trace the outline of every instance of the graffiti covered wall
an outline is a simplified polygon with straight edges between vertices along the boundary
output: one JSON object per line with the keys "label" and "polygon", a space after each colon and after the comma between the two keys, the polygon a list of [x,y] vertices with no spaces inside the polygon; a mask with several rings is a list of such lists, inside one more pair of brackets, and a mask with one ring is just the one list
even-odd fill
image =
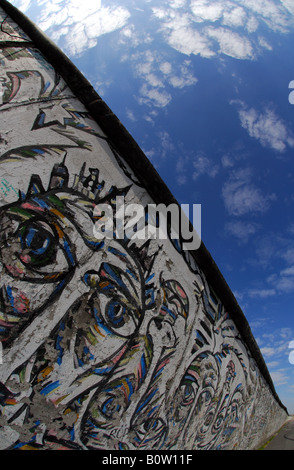
{"label": "graffiti covered wall", "polygon": [[209,283],[201,268],[170,241],[117,239],[98,239],[94,237],[95,205],[107,202],[116,212],[116,196],[124,196],[126,202],[147,205],[154,202],[145,186],[138,179],[127,162],[127,155],[121,155],[96,121],[25,33],[4,11],[0,9],[1,70],[0,137],[0,337],[4,348],[0,370],[0,449],[252,449],[283,424],[287,415],[274,396],[228,311]]}

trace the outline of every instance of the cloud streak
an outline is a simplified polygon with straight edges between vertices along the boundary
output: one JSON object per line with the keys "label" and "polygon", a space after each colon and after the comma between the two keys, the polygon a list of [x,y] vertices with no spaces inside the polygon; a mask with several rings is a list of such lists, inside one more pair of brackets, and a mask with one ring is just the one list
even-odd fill
{"label": "cloud streak", "polygon": [[[265,47],[269,49],[270,45],[261,36],[266,33],[264,26],[270,31],[281,33],[287,33],[292,30],[294,23],[294,9],[292,0],[282,0],[278,2],[271,0],[217,0],[213,2],[209,0],[192,0],[188,2],[184,0],[163,0],[156,6],[152,6],[152,2],[148,2],[144,7],[144,12],[149,18],[157,21],[157,31],[171,47],[186,55],[199,55],[207,58],[222,54],[239,59],[252,59]],[[77,0],[35,0],[34,3],[40,7],[40,14],[37,22],[44,31],[51,32],[54,40],[63,40],[67,51],[73,55],[78,55],[87,47],[95,45],[99,36],[123,28],[121,35],[121,40],[133,41],[133,46],[152,41],[149,32],[144,31],[144,25],[141,32],[133,21],[133,16],[137,9],[131,9],[119,4],[109,6],[105,0],[85,0],[81,2]],[[30,0],[16,0],[13,2],[25,12],[29,9],[32,3]]]}
{"label": "cloud streak", "polygon": [[[124,56],[122,60],[127,60],[132,68],[136,77],[140,79],[138,102],[149,107],[164,108],[171,102],[174,90],[192,86],[198,83],[188,56],[197,55],[208,59],[213,57],[228,56],[238,60],[252,60],[263,50],[269,50],[273,47],[264,36],[267,32],[288,33],[294,25],[294,9],[290,0],[283,0],[279,3],[269,0],[214,0],[162,0],[158,2],[148,1],[140,8],[131,7],[129,2],[125,4],[120,0],[110,3],[105,0],[33,0],[14,0],[13,3],[25,12],[33,5],[34,14],[39,16],[33,20],[71,57],[78,57],[87,49],[95,46],[102,35],[118,31],[116,47],[124,47]],[[256,138],[264,144],[269,145],[281,151],[284,145],[294,145],[293,141],[282,135],[285,130],[282,123],[278,122],[273,114],[266,112],[264,116],[255,115],[254,110],[240,110],[240,117],[243,126]],[[155,51],[152,45],[157,39],[185,56],[183,60],[172,61]],[[276,136],[264,138],[265,127],[275,128]]]}
{"label": "cloud streak", "polygon": [[254,51],[253,46],[249,39],[237,33],[225,28],[207,28],[206,33],[208,37],[212,38],[218,42],[219,48],[218,52],[237,59],[250,59],[254,57]]}
{"label": "cloud streak", "polygon": [[260,227],[260,225],[252,222],[245,222],[238,220],[237,221],[233,221],[229,222],[225,225],[225,230],[227,234],[236,238],[240,244],[246,244],[251,236],[255,235],[258,230]]}
{"label": "cloud streak", "polygon": [[177,159],[176,170],[176,179],[179,186],[181,186],[187,183],[188,179],[192,178],[193,181],[197,181],[199,177],[205,176],[211,178],[215,178],[219,172],[219,166],[213,162],[214,161],[205,154],[206,153],[201,152],[195,153],[193,152],[189,154],[182,155]]}
{"label": "cloud streak", "polygon": [[60,39],[65,41],[65,49],[70,55],[77,56],[90,47],[94,47],[97,43],[99,36],[112,32],[123,27],[127,22],[131,14],[125,7],[119,6],[103,6],[101,1],[84,0],[83,2],[76,0],[61,2],[58,0],[48,0],[45,2],[38,0],[37,4],[42,6],[41,15],[38,22],[41,29],[45,31],[51,31],[51,36],[57,43]]}
{"label": "cloud streak", "polygon": [[275,291],[279,293],[289,293],[293,292],[294,288],[294,265],[291,266],[280,271],[279,274],[274,274],[268,277],[267,281],[270,284],[274,287]]}
{"label": "cloud streak", "polygon": [[194,54],[207,58],[222,54],[238,59],[252,59],[264,48],[268,49],[271,47],[265,39],[257,31],[266,25],[268,30],[283,33],[290,33],[294,20],[294,9],[289,0],[284,0],[281,4],[268,0],[248,0],[245,5],[242,0],[219,0],[212,3],[208,0],[191,0],[189,9],[184,2],[179,2],[170,9],[168,2],[163,2],[162,6],[153,8],[153,13],[160,24],[160,29],[169,45],[181,53],[188,55]]}
{"label": "cloud streak", "polygon": [[130,63],[133,68],[135,76],[141,80],[142,84],[139,90],[139,94],[137,97],[139,103],[162,108],[168,105],[172,98],[172,90],[176,88],[180,89],[197,83],[197,78],[194,76],[191,65],[191,61],[185,60],[179,64],[170,62],[159,52],[148,49],[143,52],[136,52],[124,58]]}
{"label": "cloud streak", "polygon": [[249,213],[262,213],[268,210],[272,201],[276,199],[275,194],[263,195],[261,191],[252,181],[252,171],[248,168],[240,169],[232,172],[228,181],[223,185],[222,194],[225,206],[229,214],[235,216],[242,216]]}
{"label": "cloud streak", "polygon": [[239,108],[238,112],[240,121],[242,126],[248,133],[250,137],[259,141],[262,146],[270,148],[278,152],[283,152],[288,148],[294,148],[294,137],[292,133],[288,128],[285,122],[272,110],[268,108],[262,111],[258,111],[257,109],[247,107],[243,102],[239,102]]}

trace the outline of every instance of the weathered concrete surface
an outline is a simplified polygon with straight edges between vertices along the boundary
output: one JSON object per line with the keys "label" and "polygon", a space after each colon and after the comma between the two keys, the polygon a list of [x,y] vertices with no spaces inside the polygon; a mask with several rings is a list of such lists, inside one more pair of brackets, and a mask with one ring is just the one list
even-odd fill
{"label": "weathered concrete surface", "polygon": [[[117,235],[102,240],[95,237],[95,228],[102,216],[96,205],[107,204],[115,216],[120,209],[117,198],[124,198],[125,205],[171,204],[174,199],[133,139],[68,59],[22,15],[4,0],[0,0],[0,47],[2,99],[0,106],[0,225],[0,336],[3,346],[3,363],[0,367],[0,449],[254,449],[285,422],[287,413],[276,394],[270,376],[245,318],[225,281],[203,244],[196,252],[184,251],[182,241],[131,238],[132,230],[127,231],[128,219],[123,225],[125,239]],[[138,222],[140,230],[146,230],[147,220],[143,215]]]}

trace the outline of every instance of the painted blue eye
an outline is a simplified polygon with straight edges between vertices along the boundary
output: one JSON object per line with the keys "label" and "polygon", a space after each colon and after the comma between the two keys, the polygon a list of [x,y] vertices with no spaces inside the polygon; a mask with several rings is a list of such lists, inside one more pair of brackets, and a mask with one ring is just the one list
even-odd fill
{"label": "painted blue eye", "polygon": [[38,268],[43,267],[55,262],[58,246],[58,242],[54,233],[45,228],[44,226],[36,222],[30,222],[22,227],[19,232],[19,237],[21,245],[22,253],[20,253],[20,257],[23,263],[32,268]]}
{"label": "painted blue eye", "polygon": [[46,253],[46,252],[50,247],[50,245],[52,242],[50,237],[39,230],[33,227],[29,227],[27,235],[26,233],[25,243],[27,247],[31,250],[31,253],[38,256]]}
{"label": "painted blue eye", "polygon": [[123,326],[127,320],[125,319],[128,315],[127,308],[117,301],[114,300],[109,303],[107,307],[107,312],[106,310],[105,314],[110,325],[115,328],[119,328]]}
{"label": "painted blue eye", "polygon": [[100,308],[100,314],[106,327],[113,333],[123,337],[128,338],[135,333],[139,326],[142,318],[140,307],[140,301],[134,279],[129,272],[124,271],[115,265],[107,263],[102,263],[98,272],[99,280],[95,286],[99,294]]}
{"label": "painted blue eye", "polygon": [[115,402],[115,397],[111,397],[102,405],[101,410],[102,414],[106,417],[109,418],[113,418],[114,414],[120,411],[121,406],[120,405],[120,404]]}

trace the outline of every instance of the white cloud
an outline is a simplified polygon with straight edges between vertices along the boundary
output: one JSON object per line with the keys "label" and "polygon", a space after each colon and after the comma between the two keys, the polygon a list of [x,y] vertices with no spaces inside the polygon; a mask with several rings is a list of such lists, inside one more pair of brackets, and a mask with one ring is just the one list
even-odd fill
{"label": "white cloud", "polygon": [[167,131],[163,131],[158,134],[160,139],[160,147],[162,151],[162,156],[164,157],[171,153],[170,152],[174,151],[175,148],[171,138]]}
{"label": "white cloud", "polygon": [[42,5],[41,15],[38,22],[40,28],[46,31],[52,29],[52,38],[57,41],[63,38],[65,41],[65,48],[68,53],[74,56],[78,55],[88,48],[96,45],[98,37],[104,34],[109,33],[123,27],[129,19],[130,15],[129,11],[124,7],[115,5],[111,7],[107,6],[102,6],[102,2],[98,0],[94,2],[91,0],[85,0],[82,2],[75,0],[68,1],[64,3],[57,0],[46,0],[46,2],[39,0],[37,4]]}
{"label": "white cloud", "polygon": [[292,336],[292,329],[288,327],[284,327],[280,329],[280,334],[281,338],[286,339],[287,339]]}
{"label": "white cloud", "polygon": [[290,276],[292,271],[292,266],[294,266],[294,247],[293,238],[289,238],[285,237],[284,233],[274,232],[269,232],[255,239],[255,254],[253,263],[268,269],[271,264],[274,266],[273,262],[278,261],[280,267],[282,263],[286,263],[286,269],[280,269],[278,274],[269,275],[266,282],[270,283],[274,288],[276,280],[281,279],[287,276]]}
{"label": "white cloud", "polygon": [[159,132],[155,134],[155,136],[158,140],[158,145],[157,143],[156,148],[152,148],[144,151],[148,158],[150,159],[158,165],[159,163],[167,157],[171,157],[171,155],[175,150],[175,146],[168,132],[164,131],[163,132]]}
{"label": "white cloud", "polygon": [[[102,78],[102,77],[98,80],[95,81],[95,87],[101,97],[103,97],[106,93],[107,89],[112,85],[113,81],[112,77],[108,76],[106,78]],[[103,65],[101,63],[101,69],[99,70],[104,72],[103,68],[104,69]]]}
{"label": "white cloud", "polygon": [[119,44],[125,44],[129,42],[131,43],[133,47],[137,47],[140,43],[141,42],[138,36],[134,25],[128,25],[121,29]]}
{"label": "white cloud", "polygon": [[222,166],[225,168],[233,167],[234,166],[234,162],[231,156],[227,155],[223,155],[222,159],[221,157]]}
{"label": "white cloud", "polygon": [[207,0],[191,0],[191,10],[195,18],[194,19],[201,22],[205,21],[209,21],[214,22],[219,19],[222,15],[223,11],[223,2],[217,2],[217,1],[212,4]]}
{"label": "white cloud", "polygon": [[169,75],[172,71],[172,64],[170,62],[164,61],[166,62],[161,63],[159,66],[160,71],[165,75]]}
{"label": "white cloud", "polygon": [[169,15],[166,9],[157,7],[153,7],[152,10],[154,16],[159,19],[164,19],[168,18]]}
{"label": "white cloud", "polygon": [[239,216],[249,213],[260,213],[264,212],[269,208],[271,201],[275,200],[275,194],[267,195],[263,195],[260,189],[252,183],[252,175],[251,170],[247,168],[232,172],[228,181],[224,184],[222,192],[225,206],[230,215]]}
{"label": "white cloud", "polygon": [[275,2],[271,0],[246,0],[246,7],[250,10],[256,15],[263,21],[264,21],[269,28],[274,31],[288,32],[290,27],[293,22],[293,18],[289,17],[288,12],[291,10],[286,11],[280,3]]}
{"label": "white cloud", "polygon": [[[268,31],[283,33],[291,32],[294,24],[294,6],[292,0],[245,0],[216,0],[212,2],[208,0],[162,0],[159,7],[150,7],[154,19],[158,20],[158,32],[162,34],[169,45],[178,51],[187,55],[196,54],[209,58],[221,53],[226,54],[237,59],[253,59],[260,48],[256,34],[261,27],[263,35],[266,24]],[[85,0],[81,2],[77,0],[35,0],[38,10],[39,17],[34,19],[43,30],[48,31],[54,36],[54,40],[64,39],[66,51],[73,55],[79,54],[87,47],[95,45],[99,36],[113,31],[123,27],[120,41],[127,41],[134,47],[153,40],[152,34],[144,27],[139,29],[132,19],[132,9],[127,9],[122,0],[118,0],[110,6],[106,0]],[[25,12],[31,5],[31,0],[13,0],[14,4]],[[135,12],[144,10],[134,7]],[[144,11],[148,15],[148,8]],[[264,39],[264,46],[268,42]]]}
{"label": "white cloud", "polygon": [[258,30],[259,24],[258,20],[254,16],[250,16],[246,24],[246,29],[248,32],[249,33],[253,33]]}
{"label": "white cloud", "polygon": [[[239,59],[252,59],[260,52],[260,47],[270,48],[265,38],[259,40],[255,33],[266,24],[269,30],[284,33],[292,32],[294,21],[294,9],[292,0],[284,0],[279,4],[271,0],[227,0],[216,0],[212,2],[208,0],[191,0],[189,9],[184,1],[174,2],[172,9],[167,0],[164,6],[153,8],[153,13],[160,23],[160,29],[163,33],[169,45],[185,55],[197,54],[209,58],[221,53]],[[212,43],[211,38],[217,42],[218,48]]]}
{"label": "white cloud", "polygon": [[280,271],[279,275],[275,274],[272,275],[268,277],[268,281],[275,289],[281,293],[289,293],[294,291],[294,266],[290,267]]}
{"label": "white cloud", "polygon": [[151,161],[156,157],[156,153],[155,149],[150,149],[152,150],[146,150],[145,153],[146,155],[149,159]]}
{"label": "white cloud", "polygon": [[267,42],[265,38],[261,36],[262,37],[258,37],[258,42],[260,46],[268,50],[272,50],[273,49],[271,45]]}
{"label": "white cloud", "polygon": [[153,14],[160,22],[160,29],[169,45],[176,50],[186,55],[200,55],[207,58],[215,55],[215,52],[210,49],[210,40],[196,28],[194,27],[189,10],[177,11],[175,9],[163,8],[153,8]]}
{"label": "white cloud", "polygon": [[188,86],[190,86],[196,84],[198,80],[197,79],[189,69],[190,63],[190,61],[185,61],[180,67],[179,73],[178,74],[174,74],[170,73],[170,74],[165,73],[170,76],[169,77],[168,79],[170,84],[175,88],[182,88]]}
{"label": "white cloud", "polygon": [[148,49],[147,51],[134,53],[128,58],[130,63],[133,67],[136,76],[142,80],[139,96],[137,97],[140,104],[146,104],[157,107],[164,107],[168,105],[172,98],[171,94],[167,89],[168,85],[174,88],[182,88],[193,85],[197,83],[197,79],[194,75],[192,70],[191,61],[185,60],[179,64],[172,64],[164,59],[159,52]]}
{"label": "white cloud", "polygon": [[243,244],[248,242],[249,238],[257,232],[259,228],[258,224],[252,222],[248,223],[241,221],[232,221],[234,222],[230,222],[225,225],[225,231],[231,236],[232,236],[236,237],[239,242]]}
{"label": "white cloud", "polygon": [[269,362],[267,363],[267,367],[270,369],[278,366],[279,365],[279,361],[271,361],[273,362]]}
{"label": "white cloud", "polygon": [[147,84],[143,84],[139,91],[140,91],[140,95],[137,101],[141,104],[146,104],[151,106],[160,107],[164,107],[168,105],[172,98],[172,97],[169,93],[164,90],[160,91],[159,89],[150,87],[149,88]]}
{"label": "white cloud", "polygon": [[175,22],[168,27],[169,31],[166,37],[169,45],[178,51],[186,55],[190,55],[192,54],[201,56],[207,58],[214,56],[215,54],[211,47],[211,41],[202,34],[196,30],[192,28],[185,22],[179,21],[180,22]]}
{"label": "white cloud", "polygon": [[[262,317],[256,318],[255,316],[254,320],[250,321],[250,326],[255,329],[264,329],[268,322],[268,317]],[[242,293],[243,297],[245,294],[247,297],[247,293]],[[259,341],[258,341],[259,343],[261,342]]]}
{"label": "white cloud", "polygon": [[178,174],[176,178],[177,180],[177,184],[180,186],[182,186],[186,184],[187,182],[187,176],[183,174]]}
{"label": "white cloud", "polygon": [[216,176],[219,170],[218,166],[213,163],[211,159],[210,159],[206,156],[200,153],[196,156],[196,157],[193,162],[194,172],[193,170],[192,176],[193,180],[197,180],[199,176],[203,175],[207,175],[213,178]]}
{"label": "white cloud", "polygon": [[136,118],[133,111],[130,109],[126,109],[126,114],[129,120],[132,120],[130,121],[135,122],[136,120]]}
{"label": "white cloud", "polygon": [[227,11],[224,11],[223,16],[223,24],[233,27],[240,27],[244,25],[247,17],[245,10],[241,7],[237,6]]}
{"label": "white cloud", "polygon": [[278,152],[284,152],[287,147],[294,148],[294,138],[292,133],[282,119],[277,116],[272,110],[268,108],[263,111],[259,111],[253,108],[246,107],[244,103],[240,103],[241,106],[238,112],[242,127],[246,130],[251,137],[258,140],[262,146],[271,148]]}
{"label": "white cloud", "polygon": [[257,240],[258,244],[254,256],[254,262],[259,266],[264,268],[268,268],[272,263],[276,256],[277,252],[277,242],[270,234],[265,236],[261,237]]}
{"label": "white cloud", "polygon": [[160,76],[164,77],[164,74],[160,70],[158,63],[158,57],[156,53],[148,50],[143,53],[135,53],[129,57],[129,62],[133,65],[136,76],[142,79],[142,84],[139,90],[138,102],[141,104],[146,104],[150,106],[161,107],[165,107],[171,100],[171,96],[164,88],[164,83]]}
{"label": "white cloud", "polygon": [[28,8],[29,8],[31,4],[31,0],[21,0],[18,6],[18,7],[21,11],[26,12]]}
{"label": "white cloud", "polygon": [[180,185],[186,184],[187,181],[191,179],[195,181],[202,176],[207,176],[211,178],[215,178],[218,173],[219,169],[218,165],[217,165],[203,153],[200,152],[196,155],[192,152],[189,154],[186,153],[177,158],[176,169],[176,173],[177,183]]}
{"label": "white cloud", "polygon": [[[255,243],[256,247],[253,259],[249,261],[271,273],[264,280],[263,285],[253,288],[247,292],[247,296],[255,297],[259,296],[258,291],[259,289],[261,293],[260,296],[268,294],[270,296],[274,291],[277,296],[284,296],[288,294],[292,294],[294,290],[294,260],[285,255],[293,246],[293,240],[284,238],[278,234],[269,234],[261,237],[255,238]],[[286,268],[277,270],[276,264],[280,265],[282,262],[286,262]],[[289,336],[289,333],[288,329],[282,329],[279,334],[281,337],[286,334]]]}
{"label": "white cloud", "polygon": [[280,254],[281,258],[285,260],[288,264],[290,263],[294,263],[294,252],[293,241],[292,244],[284,249],[284,251]]}
{"label": "white cloud", "polygon": [[139,31],[135,24],[133,24],[127,23],[127,25],[121,29],[118,44],[120,44],[128,46],[135,48],[141,45],[142,44],[148,44],[152,43],[153,39],[149,32],[141,29]]}
{"label": "white cloud", "polygon": [[156,53],[154,53],[150,50],[147,50],[142,53],[138,53],[134,54],[130,57],[131,61],[135,64],[135,70],[137,74],[137,75],[142,76],[147,75],[151,73],[154,67],[154,63],[156,62]]}
{"label": "white cloud", "polygon": [[264,347],[260,349],[263,356],[266,357],[271,357],[275,355],[276,354],[276,350],[275,347]]}
{"label": "white cloud", "polygon": [[281,275],[284,276],[294,276],[294,266],[292,266],[290,267],[285,269],[280,272]]}
{"label": "white cloud", "polygon": [[145,77],[144,77],[147,83],[154,88],[163,88],[164,86],[163,82],[162,81],[157,75],[153,73],[148,73],[150,74],[145,74]]}
{"label": "white cloud", "polygon": [[254,298],[259,298],[263,299],[277,295],[276,294],[276,290],[274,289],[249,289],[248,293],[249,297]]}
{"label": "white cloud", "polygon": [[170,5],[172,8],[176,8],[183,7],[186,5],[186,0],[170,0]]}
{"label": "white cloud", "polygon": [[290,13],[290,14],[294,16],[294,4],[292,0],[281,0],[281,1],[284,6]]}
{"label": "white cloud", "polygon": [[268,317],[263,319],[262,323],[253,326],[263,332],[258,339],[258,343],[260,347],[261,352],[265,359],[267,366],[270,370],[271,376],[276,386],[288,383],[289,379],[288,372],[286,368],[274,370],[281,363],[288,363],[289,347],[289,342],[293,337],[293,330],[290,328],[282,328],[274,330],[272,328],[270,334],[266,333],[266,326],[268,323]]}
{"label": "white cloud", "polygon": [[228,29],[222,28],[213,28],[209,27],[211,28],[207,28],[206,33],[209,37],[215,39],[218,43],[220,48],[219,52],[237,59],[253,59],[254,55],[253,47],[250,41],[247,37],[239,35],[239,34]]}
{"label": "white cloud", "polygon": [[190,160],[189,156],[185,155],[181,155],[178,159],[176,165],[176,177],[178,185],[181,186],[187,183],[188,179],[187,174],[187,164],[188,166]]}
{"label": "white cloud", "polygon": [[[269,44],[267,30],[285,33],[292,31],[294,23],[294,9],[292,0],[283,0],[279,2],[271,0],[212,0],[161,0],[160,6],[152,7],[151,1],[146,1],[144,9],[124,5],[123,0],[108,1],[102,0],[35,0],[33,20],[71,56],[79,56],[87,49],[96,45],[100,36],[120,29],[116,47],[124,47],[123,56],[134,69],[135,73],[142,81],[138,98],[139,103],[156,107],[166,107],[172,99],[171,90],[166,87],[181,88],[194,85],[198,82],[191,65],[184,60],[180,66],[178,61],[166,60],[166,56],[159,56],[158,50],[148,57],[151,49],[143,52],[143,47],[157,40],[164,41],[171,47],[185,56],[198,55],[204,58],[213,58],[222,54],[240,60],[251,60],[266,49],[270,50],[274,41]],[[245,128],[264,145],[268,145],[280,151],[287,145],[294,147],[294,140],[287,131],[286,127],[271,111],[267,111],[262,115],[254,114],[255,110],[241,109],[240,118]],[[29,0],[11,0],[25,12],[33,3]],[[144,23],[136,23],[138,12],[147,16]]]}
{"label": "white cloud", "polygon": [[288,383],[289,379],[288,374],[287,376],[284,369],[281,369],[283,370],[271,372],[271,376],[276,386],[278,386],[283,385]]}

